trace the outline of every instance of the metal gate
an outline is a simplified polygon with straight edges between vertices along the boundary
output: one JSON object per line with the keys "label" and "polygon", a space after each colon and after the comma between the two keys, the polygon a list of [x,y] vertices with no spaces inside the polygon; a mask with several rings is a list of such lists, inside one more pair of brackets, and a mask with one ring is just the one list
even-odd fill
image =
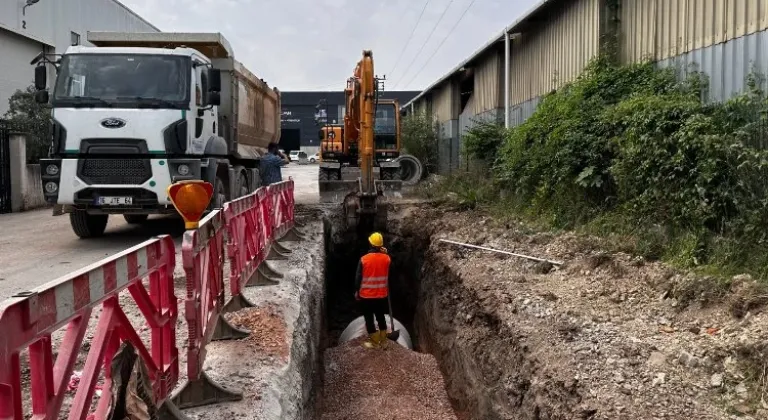
{"label": "metal gate", "polygon": [[11,213],[11,179],[10,156],[10,128],[7,122],[0,120],[0,213]]}

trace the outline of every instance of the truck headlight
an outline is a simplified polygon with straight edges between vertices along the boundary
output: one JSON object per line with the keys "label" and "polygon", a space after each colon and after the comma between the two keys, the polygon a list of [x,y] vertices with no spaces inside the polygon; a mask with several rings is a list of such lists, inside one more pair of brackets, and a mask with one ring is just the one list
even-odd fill
{"label": "truck headlight", "polygon": [[177,168],[177,170],[178,174],[182,176],[186,176],[190,173],[190,169],[188,165],[184,164],[180,164]]}
{"label": "truck headlight", "polygon": [[44,187],[46,192],[50,194],[56,193],[58,189],[58,185],[54,182],[50,181],[46,183]]}
{"label": "truck headlight", "polygon": [[58,166],[54,164],[49,164],[51,165],[46,166],[45,170],[47,175],[54,176],[58,174],[59,173],[59,169]]}

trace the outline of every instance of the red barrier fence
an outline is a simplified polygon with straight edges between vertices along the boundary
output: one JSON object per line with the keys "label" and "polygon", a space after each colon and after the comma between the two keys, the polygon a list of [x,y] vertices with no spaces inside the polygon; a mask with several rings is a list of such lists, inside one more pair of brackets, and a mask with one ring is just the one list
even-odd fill
{"label": "red barrier fence", "polygon": [[199,222],[199,228],[185,232],[182,245],[182,254],[187,290],[184,307],[189,333],[188,342],[187,365],[188,382],[184,386],[172,399],[179,408],[187,408],[222,401],[234,401],[242,399],[242,394],[229,392],[222,390],[223,395],[212,395],[206,391],[211,381],[202,370],[206,355],[206,346],[220,329],[223,321],[220,316],[225,297],[224,282],[224,218],[221,210],[215,210]]}
{"label": "red barrier fence", "polygon": [[245,307],[253,307],[242,294],[243,288],[247,285],[258,285],[269,282],[265,273],[260,272],[260,266],[266,259],[269,242],[270,228],[268,213],[270,207],[264,204],[269,201],[266,188],[260,188],[256,192],[225,204],[224,209],[224,215],[226,227],[228,233],[227,252],[230,263],[230,290],[232,298],[223,312],[235,311]]}
{"label": "red barrier fence", "polygon": [[293,179],[270,185],[268,188],[268,194],[272,199],[272,225],[274,238],[282,238],[293,226],[293,205],[292,201],[293,197]]}
{"label": "red barrier fence", "polygon": [[[84,419],[88,416],[98,384],[102,389],[94,414],[95,419],[106,419],[111,403],[111,361],[123,342],[131,342],[146,366],[153,390],[152,398],[157,407],[164,406],[174,413],[174,403],[181,408],[242,399],[242,394],[225,390],[212,382],[203,371],[207,344],[212,340],[245,337],[247,333],[229,325],[221,315],[225,311],[251,306],[242,294],[244,286],[275,283],[274,277],[282,277],[265,263],[267,259],[285,256],[288,251],[276,239],[296,240],[302,236],[294,230],[294,183],[290,180],[260,189],[249,195],[225,204],[225,208],[211,213],[200,222],[197,229],[185,232],[182,248],[187,293],[184,302],[184,310],[189,329],[187,367],[188,381],[170,401],[169,394],[178,382],[178,349],[176,343],[177,300],[173,288],[175,248],[172,238],[165,236],[156,238],[36,289],[16,296],[0,304],[0,420],[20,420],[25,418],[24,408],[29,407],[35,420],[52,420],[62,416],[62,407],[93,310],[102,305],[93,339],[90,345],[79,385],[69,410],[69,419]],[[118,299],[119,293],[127,288],[150,328],[149,350],[129,321]],[[31,397],[22,394],[21,354],[29,350]],[[227,234],[227,253],[231,267],[229,275],[232,300],[225,308],[224,261],[225,230]],[[51,334],[67,326],[67,330],[54,359]],[[104,383],[99,385],[100,372],[104,372]],[[148,279],[149,291],[143,282]]]}
{"label": "red barrier fence", "polygon": [[[50,420],[60,418],[64,399],[94,309],[102,305],[101,313],[96,312],[98,324],[88,350],[80,382],[68,411],[70,419],[85,419],[90,410],[100,373],[105,373],[101,396],[94,414],[96,419],[106,418],[111,401],[111,361],[123,341],[131,342],[146,366],[153,387],[154,401],[159,408],[178,381],[178,354],[175,331],[177,315],[177,301],[173,289],[173,273],[175,261],[175,245],[169,236],[161,236],[138,245],[121,253],[28,292],[22,293],[0,304],[0,419],[22,420],[24,406],[31,408],[32,418]],[[149,349],[127,318],[118,300],[119,293],[126,288],[142,313],[151,332]],[[21,362],[20,354],[25,350],[29,351],[30,396],[22,395]],[[66,327],[66,332],[54,358],[51,334]],[[142,282],[148,278],[149,292]]]}

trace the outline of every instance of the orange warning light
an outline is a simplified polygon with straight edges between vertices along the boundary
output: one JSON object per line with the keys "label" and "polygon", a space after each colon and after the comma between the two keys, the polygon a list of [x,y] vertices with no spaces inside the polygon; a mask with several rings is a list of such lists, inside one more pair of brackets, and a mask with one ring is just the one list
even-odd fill
{"label": "orange warning light", "polygon": [[213,187],[211,183],[199,180],[190,180],[174,183],[168,187],[167,193],[171,201],[178,212],[184,220],[186,229],[196,229],[201,218],[210,203],[213,193]]}

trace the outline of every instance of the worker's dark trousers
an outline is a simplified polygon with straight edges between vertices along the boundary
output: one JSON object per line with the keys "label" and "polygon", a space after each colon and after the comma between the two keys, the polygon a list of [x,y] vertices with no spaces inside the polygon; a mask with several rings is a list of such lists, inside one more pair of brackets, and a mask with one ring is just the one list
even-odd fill
{"label": "worker's dark trousers", "polygon": [[359,302],[363,313],[368,334],[372,334],[377,331],[376,326],[374,323],[374,316],[380,330],[386,331],[387,327],[385,315],[388,311],[388,303],[386,298],[376,299],[369,299],[361,298]]}

